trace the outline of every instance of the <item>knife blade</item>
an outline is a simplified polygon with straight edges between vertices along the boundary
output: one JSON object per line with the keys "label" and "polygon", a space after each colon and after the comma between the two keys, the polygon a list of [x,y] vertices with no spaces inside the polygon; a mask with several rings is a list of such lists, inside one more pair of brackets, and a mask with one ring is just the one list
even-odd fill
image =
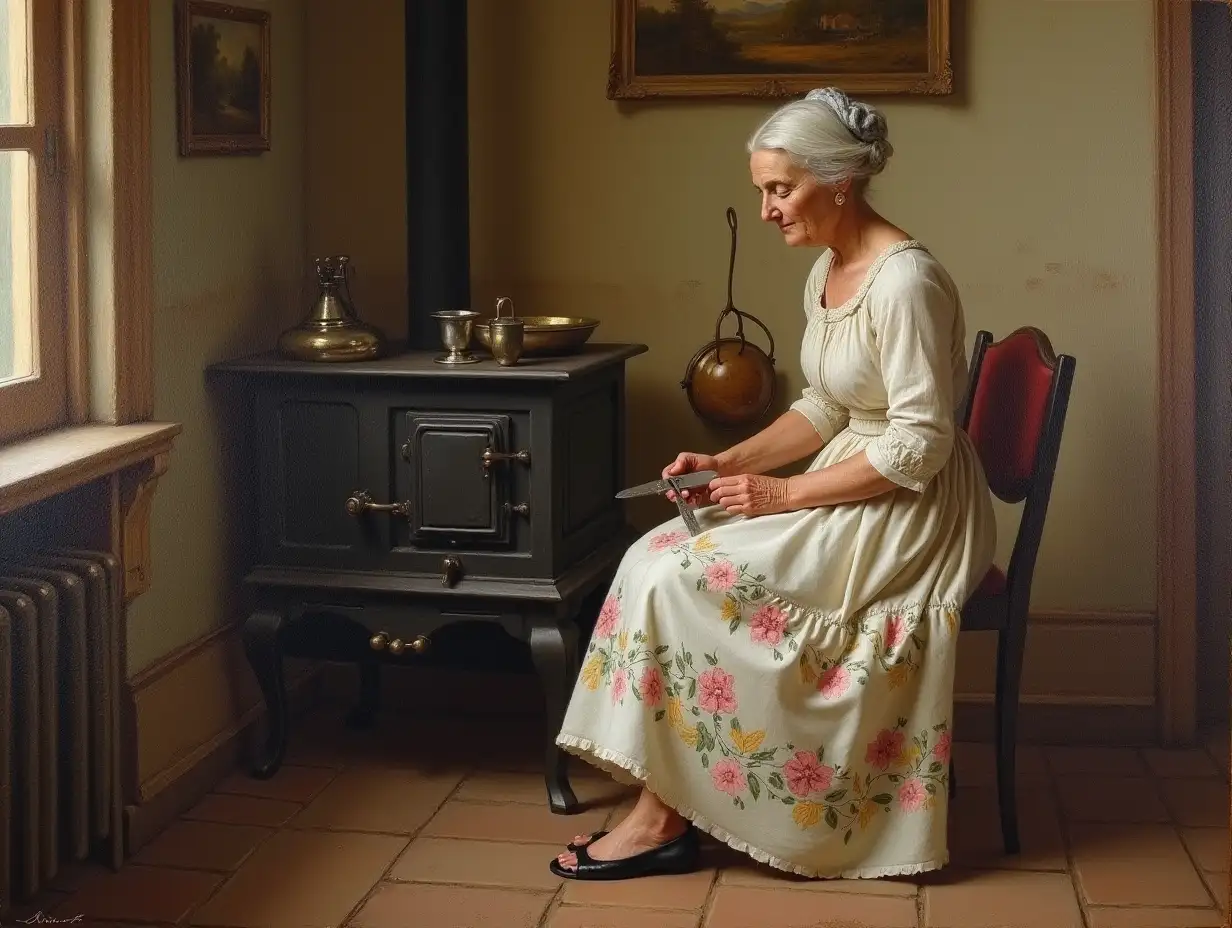
{"label": "knife blade", "polygon": [[622,499],[661,494],[676,489],[687,489],[707,485],[719,475],[713,471],[701,471],[668,479],[660,479],[622,490],[616,494],[616,498]]}

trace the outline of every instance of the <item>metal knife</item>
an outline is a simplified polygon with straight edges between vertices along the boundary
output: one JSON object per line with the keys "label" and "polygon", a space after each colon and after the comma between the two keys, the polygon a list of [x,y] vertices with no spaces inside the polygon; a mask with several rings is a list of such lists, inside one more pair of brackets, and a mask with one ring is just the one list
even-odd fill
{"label": "metal knife", "polygon": [[682,499],[681,491],[707,485],[719,475],[713,471],[702,471],[676,477],[672,477],[649,482],[620,491],[616,494],[616,498],[623,499],[663,494],[673,490],[676,495],[675,502],[682,519],[692,536],[700,534],[701,530],[692,507]]}

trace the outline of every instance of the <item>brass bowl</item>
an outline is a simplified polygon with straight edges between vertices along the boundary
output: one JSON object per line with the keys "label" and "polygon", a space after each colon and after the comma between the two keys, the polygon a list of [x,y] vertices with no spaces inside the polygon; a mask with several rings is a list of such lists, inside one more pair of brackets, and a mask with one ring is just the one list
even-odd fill
{"label": "brass bowl", "polygon": [[[583,317],[545,316],[520,316],[524,323],[524,337],[523,356],[543,356],[572,354],[580,350],[599,324],[599,320]],[[491,327],[488,321],[473,324],[473,333],[487,350],[491,351]]]}

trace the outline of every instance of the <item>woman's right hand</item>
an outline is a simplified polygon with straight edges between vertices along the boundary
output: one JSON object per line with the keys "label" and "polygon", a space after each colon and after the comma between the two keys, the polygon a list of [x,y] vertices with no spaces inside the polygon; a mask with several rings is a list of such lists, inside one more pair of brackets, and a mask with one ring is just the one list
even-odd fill
{"label": "woman's right hand", "polygon": [[[662,472],[662,478],[675,477],[707,470],[714,471],[722,476],[718,459],[712,455],[689,452],[682,452]],[[711,503],[709,487],[703,486],[680,491],[684,500],[691,505],[700,506]],[[669,501],[675,501],[675,493],[668,490],[667,497]]]}

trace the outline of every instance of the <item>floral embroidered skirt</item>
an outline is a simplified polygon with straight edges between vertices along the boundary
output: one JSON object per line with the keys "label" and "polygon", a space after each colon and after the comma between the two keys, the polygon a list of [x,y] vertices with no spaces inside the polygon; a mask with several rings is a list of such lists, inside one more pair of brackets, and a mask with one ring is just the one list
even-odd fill
{"label": "floral embroidered skirt", "polygon": [[[970,444],[960,440],[949,463],[921,494],[903,490],[866,502],[749,519],[729,516],[716,506],[698,511],[704,533],[691,539],[678,518],[648,533],[628,550],[598,619],[557,744],[626,782],[639,782],[700,828],[760,861],[804,876],[854,878],[913,874],[945,866],[953,675],[960,608],[991,562],[996,532],[985,482]],[[824,457],[845,457],[859,439],[844,432],[822,452]]]}

